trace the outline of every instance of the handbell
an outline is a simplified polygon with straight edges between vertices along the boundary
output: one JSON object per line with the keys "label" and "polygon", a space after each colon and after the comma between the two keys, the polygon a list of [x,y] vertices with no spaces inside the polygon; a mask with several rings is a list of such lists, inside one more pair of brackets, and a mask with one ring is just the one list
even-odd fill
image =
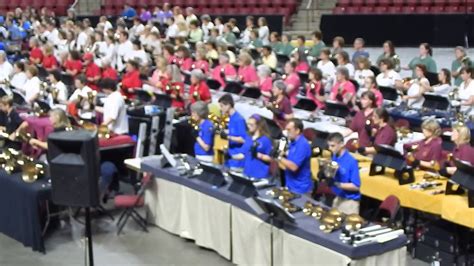
{"label": "handbell", "polygon": [[345,220],[345,229],[352,232],[356,231],[360,229],[364,223],[364,219],[360,216],[357,214],[351,214],[347,216]]}
{"label": "handbell", "polygon": [[22,179],[24,182],[31,183],[35,181],[41,177],[44,173],[44,166],[41,164],[36,163],[29,161],[25,163],[24,163],[21,169],[22,169]]}
{"label": "handbell", "polygon": [[100,125],[97,130],[98,130],[98,137],[100,138],[109,139],[111,136],[110,131],[107,125]]}

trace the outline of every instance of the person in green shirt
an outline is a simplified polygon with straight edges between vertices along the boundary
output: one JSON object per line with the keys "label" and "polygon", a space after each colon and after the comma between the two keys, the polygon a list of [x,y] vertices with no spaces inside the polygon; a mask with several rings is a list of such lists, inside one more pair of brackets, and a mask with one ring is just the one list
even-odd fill
{"label": "person in green shirt", "polygon": [[202,41],[203,37],[203,32],[201,28],[199,26],[199,22],[196,20],[192,20],[189,25],[189,27],[190,29],[188,38],[189,37],[188,41],[191,43],[195,44]]}
{"label": "person in green shirt", "polygon": [[258,30],[252,30],[250,34],[250,41],[249,46],[252,48],[258,49],[262,48],[263,44],[261,39],[258,38]]}
{"label": "person in green shirt", "polygon": [[237,39],[235,35],[232,31],[232,25],[228,23],[226,24],[225,24],[223,36],[223,40],[226,44],[235,46]]}
{"label": "person in green shirt", "polygon": [[420,56],[413,58],[410,62],[408,66],[403,69],[408,70],[412,70],[412,77],[416,79],[415,66],[419,64],[425,65],[427,69],[427,72],[436,73],[437,73],[437,66],[435,61],[433,60],[432,55],[432,49],[428,43],[423,43],[419,45]]}
{"label": "person in green shirt", "polygon": [[280,36],[278,32],[272,32],[270,35],[270,45],[272,49],[275,53],[277,53],[281,50],[282,44],[280,38]]}
{"label": "person in green shirt", "polygon": [[457,46],[455,49],[455,56],[456,58],[452,63],[451,67],[452,75],[454,79],[454,84],[455,86],[459,86],[462,82],[463,81],[460,75],[460,70],[464,67],[472,67],[472,63],[470,59],[467,57],[465,49],[461,46]]}
{"label": "person in green shirt", "polygon": [[392,60],[394,64],[394,69],[396,72],[400,72],[400,59],[398,55],[396,54],[394,45],[392,41],[388,40],[384,42],[383,47],[383,53],[377,58],[376,65],[380,67],[380,63],[384,58],[388,58]]}
{"label": "person in green shirt", "polygon": [[309,56],[311,56],[316,59],[319,58],[320,53],[322,49],[326,47],[325,43],[322,40],[322,33],[319,31],[314,31],[312,35],[312,40],[314,44],[311,48],[309,52]]}
{"label": "person in green shirt", "polygon": [[276,52],[279,54],[283,54],[289,57],[294,50],[296,48],[290,43],[291,37],[288,35],[284,34],[283,36],[282,34],[282,42],[281,49],[278,51]]}

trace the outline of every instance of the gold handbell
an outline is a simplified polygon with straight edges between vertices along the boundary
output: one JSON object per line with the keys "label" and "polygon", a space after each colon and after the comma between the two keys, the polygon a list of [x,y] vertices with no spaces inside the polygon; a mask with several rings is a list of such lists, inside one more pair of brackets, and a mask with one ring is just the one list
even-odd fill
{"label": "gold handbell", "polygon": [[100,138],[109,139],[111,136],[110,131],[107,125],[102,125],[98,126],[98,137]]}
{"label": "gold handbell", "polygon": [[339,167],[338,163],[327,158],[318,158],[318,163],[320,171],[323,171],[324,175],[328,178],[334,178],[336,174]]}
{"label": "gold handbell", "polygon": [[409,133],[410,135],[411,131],[409,128],[403,127],[399,127],[401,128],[397,128],[397,132],[400,136],[402,138],[406,138],[408,135]]}
{"label": "gold handbell", "polygon": [[406,158],[407,162],[411,164],[412,163],[413,163],[416,159],[414,156],[413,152],[409,152],[406,154]]}
{"label": "gold handbell", "polygon": [[326,211],[323,207],[319,206],[315,206],[313,209],[312,217],[313,217],[318,220],[319,220],[325,215]]}
{"label": "gold handbell", "polygon": [[197,121],[191,118],[190,119],[189,117],[188,122],[192,127],[193,129],[197,131],[199,128],[199,126]]}
{"label": "gold handbell", "polygon": [[285,187],[280,190],[280,195],[279,193],[278,199],[283,202],[289,201],[295,197],[295,194],[294,194],[288,190],[289,189]]}
{"label": "gold handbell", "polygon": [[168,83],[165,87],[165,91],[167,92],[171,91],[171,87]]}
{"label": "gold handbell", "polygon": [[287,76],[286,74],[283,74],[281,77],[282,80],[286,80]]}
{"label": "gold handbell", "polygon": [[364,223],[364,219],[360,216],[357,214],[351,214],[347,216],[345,220],[345,229],[352,232],[356,231],[360,229]]}
{"label": "gold handbell", "polygon": [[369,126],[371,125],[371,120],[369,119],[366,120],[366,125]]}
{"label": "gold handbell", "polygon": [[15,133],[15,138],[20,141],[26,143],[27,143],[31,140],[32,136],[31,134],[25,131],[21,130]]}
{"label": "gold handbell", "polygon": [[453,157],[453,153],[450,153],[448,154],[446,160],[447,158],[447,162],[451,162],[454,158]]}
{"label": "gold handbell", "polygon": [[441,168],[439,162],[435,161],[437,160],[432,160],[431,162],[430,160],[430,165],[433,170],[437,172],[439,172],[440,168]]}
{"label": "gold handbell", "polygon": [[320,230],[321,230],[326,233],[330,233],[334,230],[336,230],[340,228],[344,219],[344,215],[339,211],[336,209],[331,209],[331,210],[327,212],[324,216],[321,221]]}
{"label": "gold handbell", "polygon": [[314,206],[312,202],[308,201],[304,204],[303,211],[303,213],[308,216],[311,216],[313,211]]}
{"label": "gold handbell", "polygon": [[89,91],[87,94],[88,99],[87,99],[90,105],[94,105],[95,103],[95,98],[97,94],[97,92],[95,91]]}
{"label": "gold handbell", "polygon": [[454,87],[448,94],[448,98],[451,100],[457,100],[459,97],[459,89],[458,87]]}
{"label": "gold handbell", "polygon": [[93,131],[97,130],[97,125],[91,122],[86,121],[82,120],[81,119],[78,123],[82,128],[88,131]]}
{"label": "gold handbell", "polygon": [[24,182],[31,183],[35,181],[41,177],[44,173],[44,166],[41,164],[35,163],[32,161],[26,161],[21,168],[22,170],[22,179]]}
{"label": "gold handbell", "polygon": [[289,202],[283,202],[282,205],[283,208],[288,212],[292,213],[298,210],[297,207],[293,204]]}
{"label": "gold handbell", "polygon": [[200,99],[198,91],[194,91],[193,94],[193,98],[197,101]]}
{"label": "gold handbell", "polygon": [[51,91],[51,93],[53,100],[57,100],[58,94],[59,94],[59,90],[57,88],[53,88]]}

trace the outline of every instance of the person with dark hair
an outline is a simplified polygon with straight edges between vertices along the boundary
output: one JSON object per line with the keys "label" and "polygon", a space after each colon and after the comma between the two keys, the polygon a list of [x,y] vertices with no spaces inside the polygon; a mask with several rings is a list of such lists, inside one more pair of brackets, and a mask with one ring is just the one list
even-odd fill
{"label": "person with dark hair", "polygon": [[80,53],[77,51],[70,51],[68,58],[64,63],[65,72],[70,75],[74,77],[78,76],[82,71],[82,62],[80,59]]}
{"label": "person with dark hair", "polygon": [[16,89],[22,89],[27,80],[27,76],[25,72],[25,64],[21,61],[17,61],[13,66],[13,75],[10,81],[10,86]]}
{"label": "person with dark hair", "polygon": [[12,148],[16,150],[21,150],[21,144],[13,140],[17,137],[15,133],[19,126],[22,124],[23,120],[20,116],[15,109],[13,105],[13,97],[9,96],[4,96],[0,98],[0,131],[9,135],[9,138],[5,140],[4,148]]}
{"label": "person with dark hair", "polygon": [[194,152],[197,159],[201,161],[208,162],[212,162],[214,153],[213,147],[214,143],[214,130],[213,123],[208,119],[209,111],[207,103],[201,101],[197,101],[191,105],[191,118],[198,126],[197,130],[193,130],[194,138],[195,136],[196,141],[194,145]]}
{"label": "person with dark hair", "polygon": [[320,53],[319,59],[320,59],[317,64],[317,68],[321,70],[323,75],[323,83],[325,84],[325,88],[329,88],[328,89],[332,88],[333,83],[335,79],[336,73],[336,67],[332,61],[330,60],[331,58],[331,52],[329,48],[323,48]]}
{"label": "person with dark hair", "polygon": [[378,86],[390,87],[395,88],[396,84],[402,80],[402,79],[399,73],[397,73],[394,69],[393,60],[389,58],[384,58],[380,61],[379,65],[381,73],[377,75],[376,80]]}
{"label": "person with dark hair", "polygon": [[394,45],[392,41],[388,40],[384,42],[383,47],[383,53],[377,58],[376,65],[379,66],[382,60],[385,59],[389,59],[392,61],[393,65],[393,69],[398,72],[400,71],[400,59],[398,55],[396,54]]}
{"label": "person with dark hair", "polygon": [[312,33],[312,37],[313,45],[311,48],[309,52],[309,55],[313,57],[313,60],[317,60],[319,57],[322,49],[326,47],[326,46],[322,39],[323,39],[323,36],[321,32],[319,31],[315,31]]}
{"label": "person with dark hair", "polygon": [[48,76],[48,80],[50,81],[52,90],[53,90],[49,97],[51,97],[50,102],[53,104],[59,103],[60,104],[67,104],[68,96],[68,92],[67,88],[63,82],[61,80],[61,73],[59,70],[55,70],[51,72],[50,72]]}
{"label": "person with dark hair", "polygon": [[246,136],[247,136],[245,119],[235,110],[234,105],[234,101],[231,94],[225,94],[218,101],[220,106],[221,112],[224,117],[227,116],[229,117],[228,129],[222,130],[220,133],[221,139],[228,139],[228,156],[230,156],[230,159],[226,161],[226,165],[232,169],[233,168],[241,169],[244,165],[243,161],[232,159],[232,157],[239,152],[241,148],[245,141]]}
{"label": "person with dark hair", "polygon": [[364,147],[370,146],[373,138],[372,129],[374,128],[374,124],[372,120],[374,108],[376,107],[376,99],[374,94],[370,91],[365,91],[362,95],[360,99],[361,106],[361,110],[357,112],[352,121],[349,127],[351,130],[358,133],[358,140],[359,146]]}
{"label": "person with dark hair", "polygon": [[126,62],[130,59],[131,59],[131,52],[133,49],[133,45],[129,39],[129,35],[128,32],[124,31],[120,31],[119,36],[119,43],[116,47],[116,68],[118,72],[123,72],[126,66]]}
{"label": "person with dark hair", "polygon": [[[375,78],[372,76],[367,76],[364,81],[363,88],[360,88],[358,92],[357,91],[358,96],[361,96],[363,92],[368,91],[372,91],[370,92],[374,93],[376,100],[376,105],[377,107],[381,107],[383,104],[384,99],[382,94],[378,88],[377,85]],[[356,98],[355,97],[353,102],[355,105],[355,100]],[[359,93],[360,91],[360,95]]]}
{"label": "person with dark hair", "polygon": [[96,111],[103,114],[103,120],[102,124],[108,127],[109,131],[120,135],[127,134],[129,130],[128,119],[126,111],[127,110],[124,99],[121,94],[117,89],[117,85],[115,80],[109,79],[104,79],[100,81],[100,86],[102,90],[107,96],[104,101],[103,107],[96,106]]}
{"label": "person with dark hair", "polygon": [[273,114],[273,120],[281,129],[285,128],[288,120],[294,117],[291,103],[289,99],[286,94],[286,84],[281,80],[277,80],[273,82],[272,92],[272,96],[266,106]]}
{"label": "person with dark hair", "polygon": [[451,73],[448,69],[444,68],[438,73],[438,84],[433,86],[431,88],[435,94],[443,96],[448,97],[449,94],[451,90]]}
{"label": "person with dark hair", "polygon": [[349,60],[349,55],[348,53],[344,51],[341,51],[335,54],[335,58],[337,59],[338,67],[345,67],[348,71],[349,76],[350,78],[354,77],[355,69],[354,65],[351,64]]}
{"label": "person with dark hair", "polygon": [[352,64],[355,65],[356,65],[358,59],[363,57],[369,59],[370,55],[369,54],[364,48],[365,42],[363,38],[355,38],[353,46],[355,51],[352,56]]}
{"label": "person with dark hair", "polygon": [[272,50],[272,47],[269,45],[265,45],[267,46],[263,46],[261,52],[262,64],[266,65],[271,69],[276,69],[277,65],[277,58],[275,54]]}
{"label": "person with dark hair", "polygon": [[278,155],[277,160],[280,166],[284,169],[285,185],[292,192],[300,194],[308,194],[312,192],[313,184],[311,177],[310,161],[311,157],[311,150],[309,142],[303,135],[304,126],[302,121],[293,117],[288,122],[285,128],[289,142],[288,151]]}
{"label": "person with dark hair", "polygon": [[328,148],[332,153],[332,161],[338,163],[338,168],[334,177],[328,177],[324,175],[324,171],[319,171],[318,176],[319,180],[327,178],[328,184],[336,195],[332,207],[346,214],[359,214],[359,209],[361,196],[360,189],[361,184],[360,179],[358,164],[357,160],[345,149],[344,138],[340,133],[331,133],[328,137],[327,141],[328,143]]}
{"label": "person with dark hair", "polygon": [[460,76],[462,80],[462,83],[460,84],[458,94],[461,101],[461,106],[462,104],[461,110],[462,112],[466,112],[470,110],[469,114],[473,113],[472,107],[474,104],[474,80],[473,82],[474,77],[473,72],[474,74],[474,68],[464,67],[460,70]]}
{"label": "person with dark hair", "polygon": [[325,91],[322,82],[323,75],[320,69],[316,68],[312,68],[309,70],[308,77],[309,81],[306,85],[306,95],[308,98],[313,100],[316,105],[318,109],[324,109],[325,107]]}
{"label": "person with dark hair", "polygon": [[270,163],[272,159],[270,155],[272,148],[272,142],[268,128],[265,119],[256,113],[246,120],[249,134],[245,139],[245,142],[240,152],[231,157],[236,160],[244,160],[244,174],[250,178],[257,179],[268,178],[270,174]]}
{"label": "person with dark hair", "polygon": [[191,54],[188,48],[183,45],[182,45],[178,47],[175,52],[176,56],[176,64],[181,70],[186,71],[190,71],[192,70],[193,60],[191,56]]}
{"label": "person with dark hair", "polygon": [[101,78],[101,70],[94,62],[94,55],[91,53],[85,53],[83,57],[84,67],[85,65],[84,73],[86,77],[88,82],[87,85],[92,89],[96,91],[100,90],[99,89],[97,84],[98,82]]}
{"label": "person with dark hair", "polygon": [[342,52],[345,45],[345,41],[343,37],[339,36],[337,36],[333,38],[332,47],[331,56],[334,57],[337,53]]}
{"label": "person with dark hair", "polygon": [[91,88],[87,86],[87,78],[83,75],[79,75],[75,80],[75,85],[76,89],[70,97],[68,103],[70,109],[69,111],[72,115],[76,115],[80,114],[80,111],[90,112],[93,107],[90,102],[89,97],[94,92]]}
{"label": "person with dark hair", "polygon": [[390,116],[387,110],[383,108],[378,108],[373,111],[372,119],[374,126],[372,129],[373,145],[365,147],[359,147],[357,151],[360,153],[365,155],[370,154],[375,154],[376,152],[374,146],[381,145],[388,145],[392,146],[396,143],[397,139],[397,135],[394,129],[389,123]]}
{"label": "person with dark hair", "polygon": [[419,56],[414,58],[409,62],[408,66],[403,68],[403,69],[407,70],[411,70],[413,71],[412,75],[413,79],[417,77],[416,73],[416,69],[417,65],[424,65],[426,68],[427,72],[434,73],[438,72],[437,71],[437,67],[436,63],[433,59],[432,56],[433,54],[431,46],[427,43],[422,43],[419,47]]}
{"label": "person with dark hair", "polygon": [[423,93],[431,91],[430,83],[426,77],[427,70],[426,66],[422,64],[418,64],[415,68],[416,79],[411,81],[408,85],[407,95],[403,96],[402,99],[407,102],[407,105],[412,108],[419,109],[422,107],[424,100]]}
{"label": "person with dark hair", "polygon": [[275,53],[279,53],[281,49],[282,44],[280,34],[277,32],[271,32],[270,35],[270,42],[269,44],[272,49]]}
{"label": "person with dark hair", "polygon": [[122,94],[128,98],[133,98],[136,89],[140,89],[142,86],[142,81],[140,78],[139,66],[137,62],[134,60],[129,60],[126,64],[126,72],[123,76],[121,84]]}
{"label": "person with dark hair", "polygon": [[203,32],[201,28],[199,26],[199,21],[197,20],[191,20],[189,24],[189,37],[188,41],[193,44],[196,44],[202,41],[203,39]]}

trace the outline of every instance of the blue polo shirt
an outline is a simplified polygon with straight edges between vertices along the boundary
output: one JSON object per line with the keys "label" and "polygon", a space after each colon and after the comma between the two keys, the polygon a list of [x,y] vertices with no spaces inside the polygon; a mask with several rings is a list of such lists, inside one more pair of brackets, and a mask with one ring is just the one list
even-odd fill
{"label": "blue polo shirt", "polygon": [[[229,129],[229,136],[246,138],[247,134],[246,124],[245,120],[238,112],[234,112],[229,118],[228,131]],[[229,140],[228,147],[228,151],[231,156],[240,153],[242,148],[243,144]],[[244,160],[238,160],[230,159],[226,162],[226,166],[234,168],[244,168]]]}
{"label": "blue polo shirt", "polygon": [[201,147],[197,141],[196,142],[194,146],[194,149],[195,155],[213,155],[214,153],[213,149],[214,139],[214,133],[213,126],[212,122],[206,119],[199,126],[199,136],[206,144],[210,146],[210,148],[207,152]]}
{"label": "blue polo shirt", "polygon": [[[336,155],[333,155],[332,160],[338,163],[339,167],[337,173],[336,171],[335,180],[336,182],[345,183],[352,183],[356,186],[360,188],[360,180],[358,164],[357,160],[346,150],[340,157],[336,157]],[[335,194],[340,197],[346,199],[356,200],[360,200],[361,195],[359,191],[346,191],[334,186],[333,185],[332,189]]]}
{"label": "blue polo shirt", "polygon": [[[252,157],[251,148],[254,142],[251,136],[248,136],[244,144],[242,153],[245,155],[244,166],[244,174],[250,177],[258,179],[270,177],[269,176],[270,163],[267,163],[257,158]],[[266,136],[262,136],[255,140],[258,144],[257,148],[257,152],[262,154],[269,155],[272,149],[272,141]]]}
{"label": "blue polo shirt", "polygon": [[287,159],[293,162],[298,166],[298,170],[294,172],[287,169],[285,171],[285,175],[286,185],[290,191],[301,194],[311,191],[312,187],[311,171],[310,167],[311,151],[310,145],[307,140],[303,135],[299,135],[296,140],[292,141],[289,145],[289,149]]}

